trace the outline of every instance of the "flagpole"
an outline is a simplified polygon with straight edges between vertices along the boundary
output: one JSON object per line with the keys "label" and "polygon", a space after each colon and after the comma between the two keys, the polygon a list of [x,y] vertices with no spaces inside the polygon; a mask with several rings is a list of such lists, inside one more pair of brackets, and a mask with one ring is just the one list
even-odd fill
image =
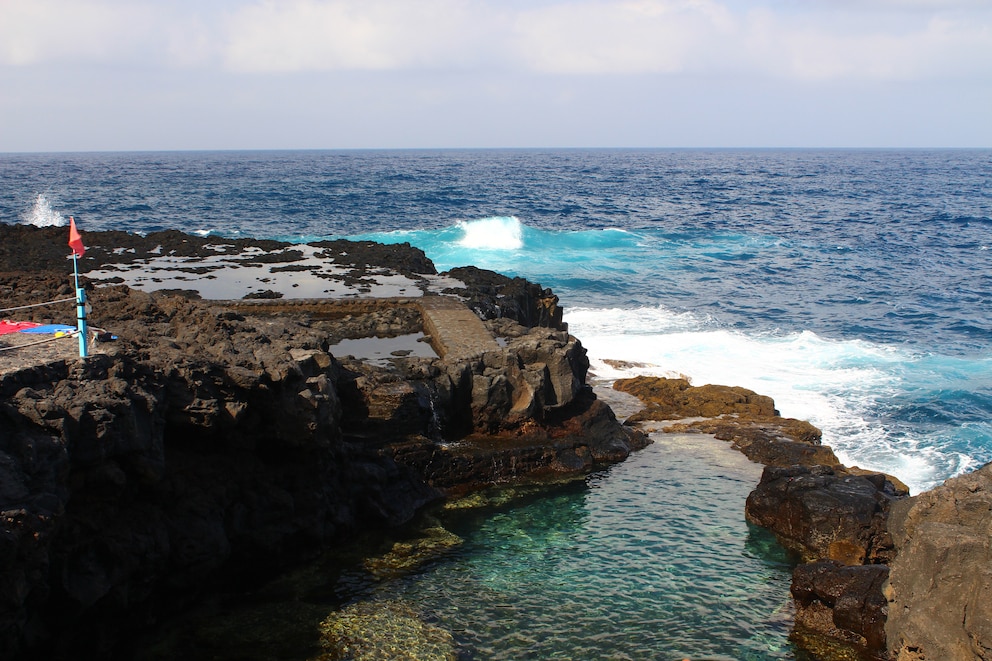
{"label": "flagpole", "polygon": [[85,290],[79,285],[78,262],[78,255],[74,250],[73,255],[73,263],[77,305],[77,324],[79,340],[79,354],[82,359],[88,357],[87,341],[86,308]]}

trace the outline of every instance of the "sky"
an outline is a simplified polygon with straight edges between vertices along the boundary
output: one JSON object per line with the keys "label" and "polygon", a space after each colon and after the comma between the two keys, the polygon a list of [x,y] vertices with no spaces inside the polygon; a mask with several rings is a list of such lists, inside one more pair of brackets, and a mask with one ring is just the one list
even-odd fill
{"label": "sky", "polygon": [[239,149],[654,147],[992,147],[992,0],[402,0],[0,0],[0,152]]}

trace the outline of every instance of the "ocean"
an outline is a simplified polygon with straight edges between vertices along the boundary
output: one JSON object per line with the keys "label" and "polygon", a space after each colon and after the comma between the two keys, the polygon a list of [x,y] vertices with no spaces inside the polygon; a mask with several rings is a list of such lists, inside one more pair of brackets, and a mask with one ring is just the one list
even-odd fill
{"label": "ocean", "polygon": [[[639,374],[688,376],[695,385],[714,383],[742,386],[773,397],[782,415],[812,421],[844,463],[895,474],[918,493],[992,460],[992,150],[425,150],[19,154],[0,154],[0,222],[65,225],[72,214],[81,231],[173,229],[231,237],[247,236],[301,242],[332,237],[410,243],[423,249],[440,270],[470,264],[539,282],[559,295],[570,330],[586,346],[598,382]],[[702,603],[685,608],[697,635],[656,640],[647,627],[627,646],[604,637],[564,636],[585,650],[617,650],[616,658],[794,658],[773,605],[745,632],[707,636],[703,630],[715,607]],[[592,477],[582,491],[552,497],[576,499],[514,520],[513,535],[542,517],[572,516],[575,535],[619,547],[624,543],[592,532],[611,528],[597,517],[630,518],[629,497],[614,493],[647,461],[637,480],[654,475],[653,489],[673,480],[671,453],[655,448],[623,467]],[[561,645],[541,648],[542,634],[522,632],[520,623],[513,633],[463,635],[466,658],[611,658]],[[470,571],[474,560],[490,571],[500,552],[554,554],[545,534],[528,534],[527,551],[502,544],[506,511],[460,532],[471,542],[472,556],[452,559],[452,571]],[[762,581],[788,590],[788,568],[740,517],[733,537],[754,566],[741,585]],[[579,552],[591,568],[570,584],[591,583],[612,571],[588,548]],[[532,615],[574,597],[559,590],[529,611]],[[627,621],[646,609],[638,600],[609,614]],[[649,517],[640,533],[649,537],[668,524]],[[693,585],[684,577],[668,588],[684,595]],[[654,574],[643,578],[645,590],[665,584]],[[691,627],[671,624],[668,610],[653,628]],[[653,565],[672,551],[659,541]],[[519,636],[513,654],[496,649]],[[750,611],[724,605],[737,619]],[[738,641],[714,647],[712,638]],[[664,653],[643,655],[655,643]]]}

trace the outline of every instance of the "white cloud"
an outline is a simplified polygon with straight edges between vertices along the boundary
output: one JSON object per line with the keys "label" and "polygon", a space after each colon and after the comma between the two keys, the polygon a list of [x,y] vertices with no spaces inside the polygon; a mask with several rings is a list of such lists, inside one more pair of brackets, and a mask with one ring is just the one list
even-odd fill
{"label": "white cloud", "polygon": [[992,75],[992,6],[975,0],[767,0],[758,3],[735,0],[439,0],[220,0],[204,3],[191,0],[0,0],[0,67],[97,63],[108,67],[197,68],[207,72],[278,73],[345,71],[393,71],[596,75],[666,74],[747,75],[806,81],[857,80],[898,81],[976,76],[986,80]]}
{"label": "white cloud", "polygon": [[243,7],[225,22],[224,66],[237,71],[270,72],[348,70],[388,70],[422,68],[466,68],[478,63],[489,49],[486,39],[493,17],[499,15],[484,4],[447,0],[431,0],[417,3],[392,0],[337,1],[317,0],[291,0],[279,2],[267,0]]}
{"label": "white cloud", "polygon": [[539,9],[522,12],[516,17],[513,27],[517,53],[528,69],[552,73],[589,74],[675,73],[692,69],[705,54],[711,40],[724,38],[735,29],[731,14],[716,3],[704,1],[643,0],[627,2],[606,2],[600,1],[561,3]]}
{"label": "white cloud", "polygon": [[0,65],[24,66],[49,61],[109,61],[139,54],[148,47],[149,28],[155,24],[150,9],[139,3],[114,2],[105,0],[69,2],[57,0],[6,0],[0,3]]}
{"label": "white cloud", "polygon": [[951,15],[932,14],[896,15],[885,13],[850,12],[806,13],[799,15],[777,14],[767,10],[749,12],[742,30],[741,58],[746,68],[783,77],[810,81],[833,80],[879,80],[902,81],[945,77],[988,76],[992,71],[992,22],[969,22]]}

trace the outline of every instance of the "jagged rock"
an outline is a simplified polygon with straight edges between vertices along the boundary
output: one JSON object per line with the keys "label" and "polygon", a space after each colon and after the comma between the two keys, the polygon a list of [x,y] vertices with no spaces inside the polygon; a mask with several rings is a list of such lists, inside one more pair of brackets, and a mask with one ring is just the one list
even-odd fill
{"label": "jagged rock", "polygon": [[890,506],[898,497],[894,486],[880,474],[873,476],[850,475],[826,466],[794,466],[785,468],[770,466],[764,469],[760,483],[747,499],[745,512],[748,520],[771,530],[785,547],[795,551],[807,562],[822,559],[836,560],[847,565],[887,562],[893,556],[892,541],[886,528],[886,519]]}
{"label": "jagged rock", "polygon": [[882,585],[895,552],[886,524],[889,511],[907,494],[881,473],[853,473],[840,466],[797,466],[787,467],[766,466],[760,483],[747,499],[746,518],[771,530],[785,547],[799,554],[805,563],[794,571],[792,591],[797,609],[793,639],[820,658],[831,661],[853,658],[884,659],[886,654],[884,626],[887,610]]}
{"label": "jagged rock", "polygon": [[950,479],[941,486],[893,505],[888,526],[897,550],[896,558],[891,564],[887,593],[890,603],[886,629],[892,657],[900,661],[958,661],[992,658],[992,464],[988,464],[974,472]]}
{"label": "jagged rock", "polygon": [[[805,649],[818,652],[822,658],[843,658],[841,654],[852,647],[866,657],[880,660],[886,658],[886,638],[885,629],[887,602],[882,592],[882,587],[889,573],[888,567],[884,565],[849,566],[834,560],[824,560],[796,567],[791,589],[797,608],[793,638],[799,640]],[[837,641],[845,646],[838,649]]]}
{"label": "jagged rock", "polygon": [[581,475],[597,467],[624,460],[632,451],[645,447],[650,441],[642,432],[618,424],[612,410],[588,391],[584,391],[567,406],[548,415],[542,425],[528,424],[499,432],[473,433],[454,442],[440,446],[422,438],[390,445],[390,450],[397,463],[412,467],[419,474],[424,475],[429,485],[449,495],[456,495],[497,484]]}
{"label": "jagged rock", "polygon": [[549,289],[545,289],[522,278],[513,278],[472,266],[452,268],[446,274],[464,283],[466,288],[454,288],[445,292],[463,296],[468,304],[482,319],[489,320],[503,318],[511,319],[527,327],[546,327],[566,331],[562,318],[563,312],[558,303],[558,297]]}
{"label": "jagged rock", "polygon": [[[0,372],[0,658],[15,659],[24,652],[50,659],[115,656],[121,632],[186,606],[209,586],[280,568],[359,528],[400,525],[441,495],[499,483],[576,475],[622,458],[648,441],[641,433],[622,427],[609,409],[584,386],[588,361],[580,343],[564,333],[554,295],[524,281],[493,279],[495,289],[487,295],[499,314],[548,325],[535,331],[520,326],[502,349],[459,364],[424,358],[396,358],[384,368],[331,356],[332,339],[342,337],[337,320],[282,300],[265,313],[260,302],[215,303],[83,282],[93,307],[90,324],[111,329],[120,338],[107,353]],[[87,267],[120,257],[99,244],[136,248],[130,255],[218,253],[203,242],[174,232],[136,238],[120,233],[87,233]],[[9,289],[12,305],[64,292],[65,275],[6,273],[10,249],[0,251],[0,290]],[[411,327],[410,311],[384,312],[352,310],[355,328],[402,332]],[[65,267],[64,232],[2,231],[0,236],[53,242]],[[407,247],[395,249],[411,273],[434,270]],[[250,242],[258,247],[285,248],[281,243]],[[40,245],[40,257],[55,252]]]}

